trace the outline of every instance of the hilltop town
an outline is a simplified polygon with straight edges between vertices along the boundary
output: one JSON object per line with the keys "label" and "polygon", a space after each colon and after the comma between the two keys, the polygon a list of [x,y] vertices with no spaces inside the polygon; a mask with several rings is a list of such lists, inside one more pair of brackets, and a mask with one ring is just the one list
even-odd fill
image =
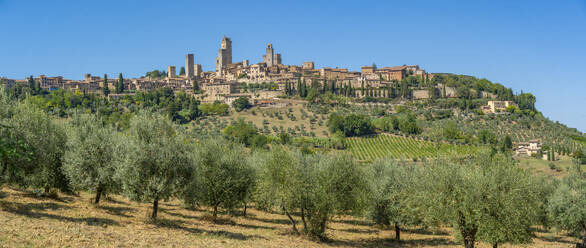
{"label": "hilltop town", "polygon": [[[182,246],[196,242],[199,246],[272,247],[276,242],[315,247],[322,246],[376,247],[403,244],[418,246],[438,246],[436,242],[419,242],[438,236],[450,246],[457,245],[461,235],[472,248],[477,239],[491,245],[520,242],[552,247],[575,241],[572,235],[533,228],[545,226],[548,215],[561,215],[556,205],[548,206],[570,191],[554,191],[554,185],[566,184],[565,178],[576,178],[586,163],[586,137],[577,130],[547,119],[535,107],[536,97],[530,93],[514,93],[512,89],[485,79],[450,73],[430,73],[415,65],[379,67],[374,64],[361,67],[360,71],[336,68],[315,68],[315,62],[308,61],[298,65],[284,65],[282,55],[269,43],[260,63],[232,60],[232,40],[224,36],[221,40],[215,71],[203,71],[194,54],[186,54],[184,66],[169,65],[167,70],[153,70],[138,78],[87,75],[80,81],[42,75],[21,80],[0,78],[0,220],[8,223],[6,232],[0,232],[0,240],[6,240],[9,246],[90,246],[94,239],[81,235],[71,236],[70,227],[104,236],[104,245],[129,246]],[[474,207],[467,210],[475,226],[485,225],[478,232],[465,230],[458,204]],[[500,240],[489,239],[486,235],[492,232],[509,237]],[[494,215],[516,215],[512,223]],[[459,220],[454,232],[445,232],[455,220]],[[434,231],[425,226],[426,217],[441,222],[429,222]],[[22,243],[33,234],[44,238]],[[391,222],[394,226],[394,241],[383,237],[391,235]],[[448,214],[426,211],[438,207]],[[133,237],[144,234],[148,230],[146,239]]]}
{"label": "hilltop town", "polygon": [[[360,98],[366,97],[370,93],[360,89],[368,88],[373,90],[376,96],[386,96],[390,93],[386,89],[409,76],[416,76],[425,82],[433,79],[434,74],[428,73],[416,65],[407,65],[379,68],[375,65],[363,66],[360,71],[351,71],[345,68],[315,68],[315,63],[311,61],[304,62],[300,65],[286,65],[282,63],[282,57],[280,53],[276,53],[271,42],[267,46],[261,62],[252,65],[247,59],[236,63],[232,59],[232,39],[223,35],[216,60],[216,71],[203,71],[201,64],[195,64],[195,54],[185,54],[185,65],[181,67],[178,74],[176,65],[170,65],[165,73],[157,70],[155,74],[137,78],[127,78],[123,80],[124,94],[131,94],[137,91],[168,87],[176,91],[182,91],[198,94],[199,99],[205,102],[220,101],[229,104],[235,99],[243,96],[255,100],[270,100],[280,95],[284,95],[287,90],[297,91],[302,82],[309,84],[329,84],[333,82],[341,87],[346,87],[354,89],[348,92],[348,96]],[[39,83],[41,88],[49,90],[62,89],[101,93],[104,87],[109,87],[113,92],[118,78],[105,79],[101,77],[85,73],[84,80],[72,80],[57,76],[52,77],[43,75],[34,78],[35,82]],[[242,83],[249,84],[263,84],[260,91],[250,92],[244,92],[239,88]],[[416,99],[424,99],[429,98],[430,90],[414,89],[411,95]],[[19,82],[25,83],[26,79],[22,80],[3,78],[4,84],[9,88]],[[445,87],[447,97],[456,97],[456,90],[451,87]],[[442,84],[435,85],[438,93],[442,88]],[[112,93],[112,97],[120,96]],[[486,97],[495,95],[487,94]]]}

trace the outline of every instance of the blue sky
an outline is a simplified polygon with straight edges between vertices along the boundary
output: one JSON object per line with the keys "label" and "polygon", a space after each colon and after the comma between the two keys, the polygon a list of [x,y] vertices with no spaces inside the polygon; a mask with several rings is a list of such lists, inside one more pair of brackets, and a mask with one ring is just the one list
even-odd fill
{"label": "blue sky", "polygon": [[202,64],[204,70],[213,70],[220,39],[223,33],[232,38],[234,62],[249,58],[251,63],[259,62],[267,42],[272,42],[276,52],[282,53],[284,64],[299,64],[303,61],[315,61],[317,67],[346,67],[358,71],[360,66],[375,63],[380,66],[417,64],[430,72],[449,72],[483,77],[510,87],[516,92],[531,92],[538,97],[537,107],[549,118],[586,132],[586,0],[542,1],[422,1],[265,1],[121,1],[48,1],[0,0],[0,76],[23,78],[28,75],[62,75],[67,78],[81,79],[84,73],[116,75],[121,72],[127,77],[135,77],[154,69],[166,69],[168,65],[183,66],[185,53],[194,53],[196,62]]}

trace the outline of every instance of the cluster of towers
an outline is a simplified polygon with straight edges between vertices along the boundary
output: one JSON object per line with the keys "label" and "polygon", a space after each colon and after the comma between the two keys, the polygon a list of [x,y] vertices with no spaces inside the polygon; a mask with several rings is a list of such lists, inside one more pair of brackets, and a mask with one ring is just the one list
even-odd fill
{"label": "cluster of towers", "polygon": [[[234,66],[237,65],[247,67],[249,65],[247,60],[234,64],[232,58],[232,40],[224,35],[221,40],[221,44],[216,61],[216,76],[219,77],[225,76],[224,74],[230,65]],[[203,74],[201,64],[194,64],[194,54],[186,54],[185,63],[185,74],[182,76],[187,79],[200,78]],[[262,62],[268,67],[281,64],[281,54],[275,53],[272,45],[270,42],[266,49],[266,53],[262,57]],[[176,66],[168,66],[168,77],[171,78],[176,77]]]}
{"label": "cluster of towers", "polygon": [[272,66],[276,65],[281,64],[281,54],[275,54],[271,43],[269,43],[266,49],[266,53],[267,54],[263,55],[263,63],[264,63],[268,66]]}

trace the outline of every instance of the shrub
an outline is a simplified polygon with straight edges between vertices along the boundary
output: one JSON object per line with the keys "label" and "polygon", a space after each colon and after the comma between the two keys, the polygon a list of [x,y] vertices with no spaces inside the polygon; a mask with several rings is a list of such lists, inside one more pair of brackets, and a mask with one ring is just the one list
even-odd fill
{"label": "shrub", "polygon": [[248,97],[240,97],[233,101],[232,106],[235,110],[239,112],[245,109],[247,109],[251,107],[251,105],[248,99]]}

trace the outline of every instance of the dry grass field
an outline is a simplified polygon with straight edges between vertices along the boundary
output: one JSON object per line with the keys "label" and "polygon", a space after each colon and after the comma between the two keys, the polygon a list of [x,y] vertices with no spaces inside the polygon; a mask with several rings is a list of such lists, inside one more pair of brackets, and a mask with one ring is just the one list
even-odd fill
{"label": "dry grass field", "polygon": [[[190,210],[183,209],[177,200],[161,203],[158,223],[149,222],[146,217],[151,205],[132,202],[121,196],[111,196],[96,206],[90,203],[91,194],[83,193],[79,196],[60,195],[59,199],[39,198],[29,192],[3,187],[0,191],[0,247],[280,247],[462,247],[452,237],[449,229],[426,229],[420,228],[408,230],[401,235],[404,240],[399,243],[392,240],[394,234],[393,230],[382,230],[375,228],[367,221],[350,217],[337,218],[331,222],[326,233],[330,241],[320,242],[292,234],[288,220],[284,215],[268,213],[249,208],[247,217],[229,215],[224,213],[219,221],[214,222],[210,220],[210,214],[206,209]],[[519,247],[574,247],[575,239],[560,235],[539,230],[532,244],[524,245]],[[481,242],[478,247],[490,247]],[[506,244],[501,247],[511,247]]]}

